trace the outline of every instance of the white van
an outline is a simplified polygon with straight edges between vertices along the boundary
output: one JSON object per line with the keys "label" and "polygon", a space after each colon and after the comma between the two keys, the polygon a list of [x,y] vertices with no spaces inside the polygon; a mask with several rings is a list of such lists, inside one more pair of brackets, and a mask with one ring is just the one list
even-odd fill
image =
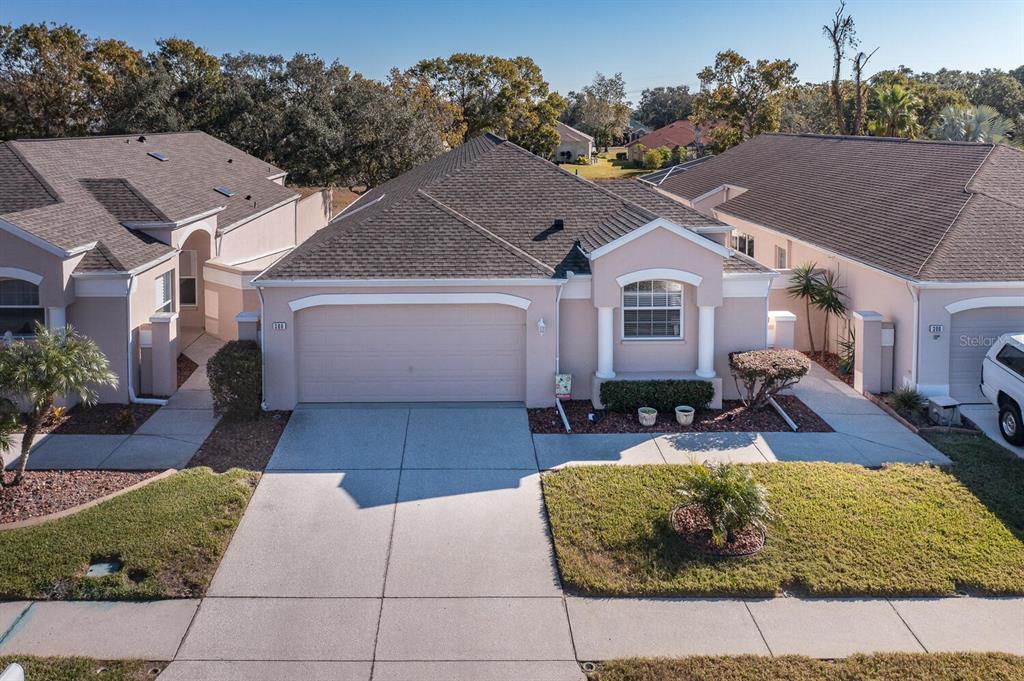
{"label": "white van", "polygon": [[1024,420],[1022,420],[1022,405],[1024,405],[1024,333],[1014,333],[1001,335],[987,353],[983,363],[981,388],[986,397],[999,408],[999,426],[1004,439],[1014,445],[1024,445]]}

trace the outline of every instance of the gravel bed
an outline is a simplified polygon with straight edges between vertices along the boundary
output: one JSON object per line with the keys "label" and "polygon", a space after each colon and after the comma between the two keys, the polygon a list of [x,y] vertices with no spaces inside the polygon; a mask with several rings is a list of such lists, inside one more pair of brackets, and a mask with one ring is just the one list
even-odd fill
{"label": "gravel bed", "polygon": [[[105,496],[131,486],[158,474],[157,472],[83,471],[27,471],[20,485],[0,489],[0,523],[12,523],[65,510]],[[13,473],[7,473],[7,481],[13,480]]]}

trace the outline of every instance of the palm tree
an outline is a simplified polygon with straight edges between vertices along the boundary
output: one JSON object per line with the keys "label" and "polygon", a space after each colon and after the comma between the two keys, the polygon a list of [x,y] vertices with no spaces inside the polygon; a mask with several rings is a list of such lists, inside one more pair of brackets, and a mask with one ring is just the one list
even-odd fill
{"label": "palm tree", "polygon": [[958,141],[996,143],[1003,142],[1015,127],[1012,120],[1003,116],[993,107],[986,105],[964,107],[948,106],[941,110],[938,121],[929,132],[930,136],[935,139]]}
{"label": "palm tree", "polygon": [[[25,430],[22,441],[19,467],[12,484],[18,485],[24,476],[34,438],[50,413],[57,398],[75,396],[84,405],[89,406],[95,403],[98,396],[93,386],[102,385],[117,386],[117,376],[110,370],[108,360],[93,340],[78,333],[70,326],[50,331],[37,322],[35,339],[28,341],[17,341],[0,350],[0,385],[3,391],[29,407],[25,417]],[[6,484],[0,474],[0,486]]]}
{"label": "palm tree", "polygon": [[868,131],[874,136],[915,138],[921,133],[917,115],[921,102],[915,95],[901,85],[894,84],[889,86],[882,86],[875,88],[869,114]]}
{"label": "palm tree", "polygon": [[810,262],[793,268],[789,279],[790,285],[787,289],[787,293],[792,297],[805,302],[807,326],[810,346],[812,355],[816,352],[814,343],[810,312],[811,306],[816,299],[821,277],[816,271],[816,263]]}
{"label": "palm tree", "polygon": [[829,343],[829,322],[831,316],[839,317],[846,314],[847,308],[843,299],[846,295],[839,284],[837,274],[831,270],[827,270],[818,277],[818,283],[812,303],[814,307],[825,313],[824,328],[823,350],[827,352]]}

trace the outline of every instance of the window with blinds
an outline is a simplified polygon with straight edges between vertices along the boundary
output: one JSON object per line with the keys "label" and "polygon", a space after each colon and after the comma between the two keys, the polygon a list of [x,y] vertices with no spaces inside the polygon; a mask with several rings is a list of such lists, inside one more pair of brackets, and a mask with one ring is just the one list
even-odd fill
{"label": "window with blinds", "polygon": [[155,279],[155,312],[171,312],[173,309],[173,293],[174,271],[170,270]]}
{"label": "window with blinds", "polygon": [[633,283],[624,287],[622,295],[622,330],[624,339],[682,339],[682,314],[683,292],[681,283],[667,280],[652,280]]}

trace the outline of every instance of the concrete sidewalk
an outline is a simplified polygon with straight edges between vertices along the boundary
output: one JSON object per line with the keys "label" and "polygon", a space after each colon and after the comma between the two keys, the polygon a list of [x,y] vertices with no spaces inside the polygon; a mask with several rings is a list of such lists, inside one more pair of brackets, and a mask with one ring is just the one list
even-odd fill
{"label": "concrete sidewalk", "polygon": [[[206,370],[206,362],[224,343],[209,335],[202,335],[182,353],[200,365],[173,396],[131,435],[81,435],[49,434],[35,439],[28,470],[161,470],[184,467],[219,421],[212,413],[212,401]],[[20,455],[20,436],[6,458],[5,465],[13,465]]]}

